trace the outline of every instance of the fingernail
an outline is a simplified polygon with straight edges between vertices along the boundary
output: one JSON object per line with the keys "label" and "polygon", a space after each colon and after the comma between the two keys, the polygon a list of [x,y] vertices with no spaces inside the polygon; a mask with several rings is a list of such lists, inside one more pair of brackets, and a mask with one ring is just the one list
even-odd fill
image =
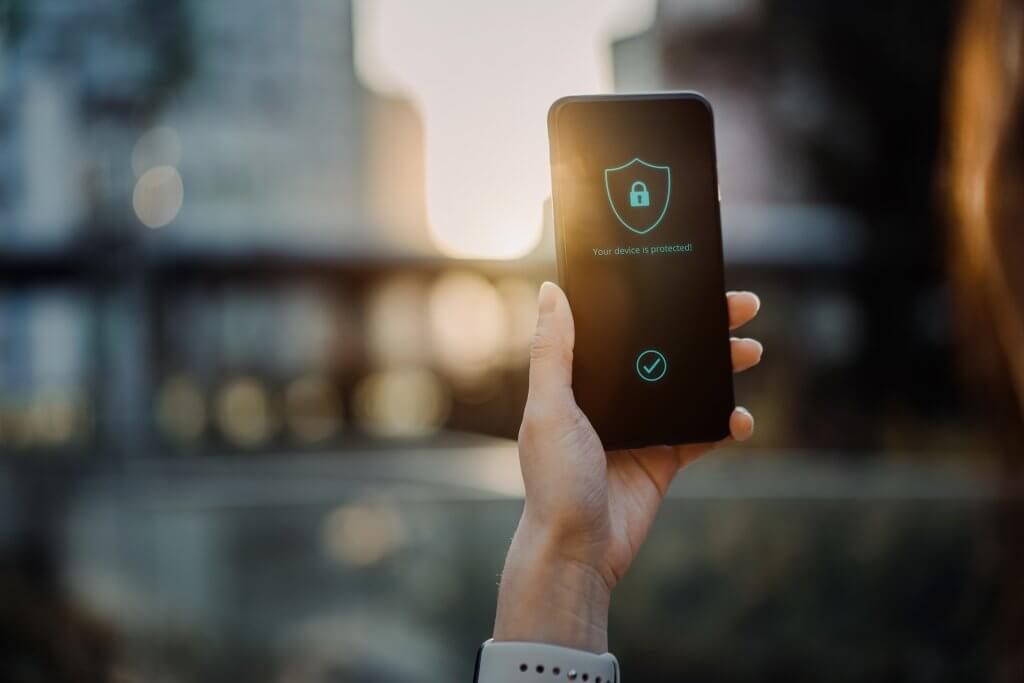
{"label": "fingernail", "polygon": [[759,356],[763,356],[764,348],[762,344],[758,340],[751,338],[744,338],[743,341],[754,345],[757,347]]}
{"label": "fingernail", "polygon": [[546,314],[550,313],[555,309],[557,302],[557,296],[556,287],[551,281],[545,281],[540,288],[538,302],[538,310],[540,314]]}
{"label": "fingernail", "polygon": [[736,440],[740,442],[745,441],[752,437],[754,430],[754,422],[753,417],[749,411],[745,408],[737,405],[736,412],[746,416],[750,421],[750,431],[744,434],[736,436]]}
{"label": "fingernail", "polygon": [[759,296],[753,292],[746,290],[741,291],[727,292],[727,298],[731,298],[735,296],[749,295],[754,298],[755,302],[755,312],[759,311],[761,306],[761,302]]}

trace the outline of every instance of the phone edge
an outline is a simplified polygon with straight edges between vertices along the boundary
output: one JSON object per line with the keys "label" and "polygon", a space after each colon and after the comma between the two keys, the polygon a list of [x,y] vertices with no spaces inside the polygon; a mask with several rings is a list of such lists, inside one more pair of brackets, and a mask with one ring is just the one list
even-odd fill
{"label": "phone edge", "polygon": [[[721,206],[722,202],[718,164],[718,149],[714,108],[710,101],[702,92],[692,90],[634,93],[617,93],[570,95],[559,97],[549,106],[547,119],[549,142],[549,163],[551,174],[552,216],[556,254],[556,269],[559,283],[571,303],[571,287],[565,255],[565,246],[562,228],[558,218],[555,175],[555,168],[559,153],[557,142],[557,113],[567,104],[579,102],[665,100],[685,99],[700,102],[707,109],[711,127],[712,166],[715,190],[714,202],[718,226],[718,251],[722,265],[720,282],[723,299],[725,344],[730,345],[726,275],[725,270],[724,235]],[[711,439],[702,439],[684,442],[675,445],[685,445],[710,440],[720,440],[729,437],[731,433],[730,423],[732,413],[736,410],[735,375],[730,371],[728,379],[731,409],[726,418],[724,433],[712,435]],[[609,450],[614,450],[662,445],[655,443],[626,443],[613,445]]]}

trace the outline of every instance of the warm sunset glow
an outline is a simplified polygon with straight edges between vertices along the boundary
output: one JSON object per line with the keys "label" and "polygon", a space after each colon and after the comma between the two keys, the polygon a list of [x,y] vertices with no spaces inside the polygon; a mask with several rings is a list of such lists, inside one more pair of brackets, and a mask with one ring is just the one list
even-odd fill
{"label": "warm sunset glow", "polygon": [[654,18],[652,0],[579,0],[560,2],[529,0],[504,5],[468,0],[422,3],[395,0],[374,0],[356,5],[356,58],[359,75],[372,89],[411,97],[421,112],[425,125],[427,209],[432,241],[445,254],[456,257],[517,258],[536,248],[541,236],[543,202],[550,192],[546,124],[547,107],[560,96],[576,93],[608,91],[612,88],[610,42],[615,36],[640,30]]}

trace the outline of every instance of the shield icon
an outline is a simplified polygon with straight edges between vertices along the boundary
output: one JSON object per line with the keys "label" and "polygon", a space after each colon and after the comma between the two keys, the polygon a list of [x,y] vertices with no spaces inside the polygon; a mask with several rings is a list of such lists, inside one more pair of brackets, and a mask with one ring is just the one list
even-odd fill
{"label": "shield icon", "polygon": [[621,166],[605,169],[604,178],[607,196],[613,213],[622,225],[632,232],[639,234],[646,234],[658,226],[667,212],[671,191],[671,170],[669,166],[657,165],[635,158]]}

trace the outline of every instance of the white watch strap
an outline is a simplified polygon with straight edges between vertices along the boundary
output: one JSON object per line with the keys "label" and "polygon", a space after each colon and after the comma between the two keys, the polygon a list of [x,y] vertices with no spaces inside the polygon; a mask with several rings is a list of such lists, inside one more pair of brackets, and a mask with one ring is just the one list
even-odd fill
{"label": "white watch strap", "polygon": [[611,653],[599,654],[552,645],[524,642],[497,642],[488,639],[482,646],[478,654],[474,683],[552,683],[556,681],[566,681],[574,683],[618,683],[618,662]]}

